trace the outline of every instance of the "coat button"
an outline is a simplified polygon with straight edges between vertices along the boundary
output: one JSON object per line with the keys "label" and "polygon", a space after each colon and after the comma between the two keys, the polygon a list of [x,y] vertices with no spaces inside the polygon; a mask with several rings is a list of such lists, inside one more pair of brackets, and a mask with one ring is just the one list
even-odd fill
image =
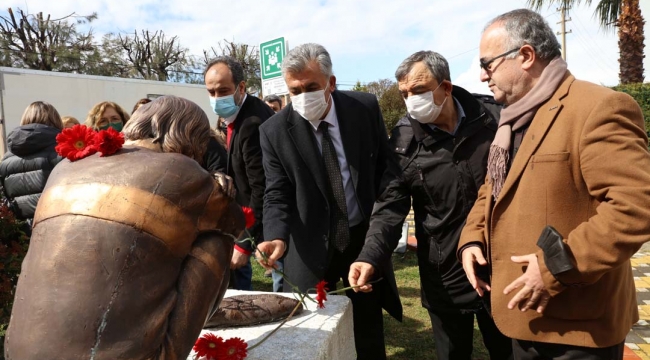
{"label": "coat button", "polygon": [[328,239],[327,235],[323,235],[322,237],[323,241],[327,241]]}

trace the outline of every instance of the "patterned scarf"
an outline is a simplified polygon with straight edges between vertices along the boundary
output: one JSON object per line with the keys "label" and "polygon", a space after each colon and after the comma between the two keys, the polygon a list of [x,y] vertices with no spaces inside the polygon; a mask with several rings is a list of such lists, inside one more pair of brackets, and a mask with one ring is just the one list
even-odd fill
{"label": "patterned scarf", "polygon": [[539,107],[553,95],[564,78],[567,70],[567,64],[561,57],[557,57],[550,61],[543,71],[537,83],[526,95],[516,102],[508,106],[501,111],[501,116],[495,138],[490,148],[488,159],[488,172],[489,178],[493,186],[492,194],[496,201],[504,185],[507,174],[507,168],[509,161],[509,153],[513,131],[517,131],[531,122]]}

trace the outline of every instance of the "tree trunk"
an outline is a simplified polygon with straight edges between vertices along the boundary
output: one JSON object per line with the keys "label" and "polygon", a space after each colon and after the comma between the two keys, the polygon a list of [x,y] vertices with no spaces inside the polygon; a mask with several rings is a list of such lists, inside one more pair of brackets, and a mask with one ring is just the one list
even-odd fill
{"label": "tree trunk", "polygon": [[618,42],[620,54],[619,61],[620,70],[619,77],[621,84],[638,83],[642,83],[644,79],[643,73],[644,45],[644,21],[639,4],[639,0],[623,0],[621,6],[621,11],[618,22],[618,32],[619,38]]}

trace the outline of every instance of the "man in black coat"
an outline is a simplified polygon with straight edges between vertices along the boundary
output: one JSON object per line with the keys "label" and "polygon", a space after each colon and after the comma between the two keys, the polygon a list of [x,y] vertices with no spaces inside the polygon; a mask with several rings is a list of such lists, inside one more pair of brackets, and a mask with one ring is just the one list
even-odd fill
{"label": "man in black coat", "polygon": [[[226,56],[221,56],[210,61],[204,73],[205,81],[210,98],[210,104],[216,114],[221,117],[227,126],[227,138],[226,142],[227,154],[227,175],[233,178],[237,192],[236,200],[239,205],[249,207],[254,211],[256,222],[248,231],[254,240],[260,241],[263,234],[262,226],[263,200],[265,184],[265,176],[262,163],[262,151],[260,145],[259,127],[267,119],[275,113],[260,99],[246,94],[246,84],[242,66],[233,58]],[[249,236],[244,232],[240,240],[236,243],[231,264],[232,273],[231,278],[232,287],[239,290],[252,290],[252,271],[249,258],[252,252],[252,247],[250,243],[244,240]]]}
{"label": "man in black coat", "polygon": [[[361,250],[373,204],[381,192],[384,174],[389,178],[390,167],[395,174],[397,164],[388,146],[387,135],[376,97],[365,93],[335,91],[336,79],[332,74],[332,64],[328,53],[321,45],[305,44],[292,49],[283,61],[282,68],[292,102],[260,127],[264,166],[267,179],[264,206],[264,242],[257,248],[269,256],[268,262],[264,261],[258,252],[258,261],[267,267],[272,267],[277,259],[285,255],[284,268],[288,279],[303,291],[314,287],[321,280],[327,281],[329,289],[333,290],[341,279],[346,287],[349,267]],[[402,310],[397,292],[392,266],[388,260],[383,269],[383,280],[374,286],[380,291],[369,293],[346,292],[353,305],[355,343],[359,359],[385,359],[383,331],[382,307],[400,321]],[[285,280],[284,291],[291,291],[290,285]]]}
{"label": "man in black coat", "polygon": [[[403,176],[393,179],[375,206],[365,244],[356,262],[352,264],[349,276],[352,284],[364,285],[391,255],[401,235],[402,225],[413,203],[418,262],[420,274],[422,304],[430,313],[438,359],[471,360],[475,315],[491,359],[509,359],[512,352],[511,340],[502,335],[496,327],[489,313],[489,303],[483,302],[469,282],[456,255],[460,234],[485,178],[489,148],[495,134],[500,108],[490,97],[475,96],[451,83],[447,61],[440,54],[430,51],[419,51],[408,58],[397,68],[396,75],[400,91],[405,100],[409,114],[399,121],[392,133],[390,142],[400,161]],[[372,284],[357,289],[361,291],[372,291]],[[482,277],[487,281],[488,277],[485,272]]]}

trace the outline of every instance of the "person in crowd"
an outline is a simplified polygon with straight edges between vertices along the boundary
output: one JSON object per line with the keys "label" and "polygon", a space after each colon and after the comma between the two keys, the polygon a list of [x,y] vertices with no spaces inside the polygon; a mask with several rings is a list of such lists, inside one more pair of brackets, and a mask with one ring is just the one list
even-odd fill
{"label": "person in crowd", "polygon": [[283,107],[281,98],[277,95],[269,95],[265,97],[264,98],[264,102],[276,113],[280,111]]}
{"label": "person in crowd", "polygon": [[[487,82],[497,101],[505,104],[488,159],[488,176],[470,213],[459,242],[458,254],[468,278],[480,296],[490,291],[493,317],[500,331],[512,339],[514,359],[622,359],[625,339],[631,327],[639,318],[630,259],[647,239],[650,229],[650,158],[642,113],[637,103],[628,95],[594,84],[578,80],[568,71],[554,32],[541,15],[526,9],[519,9],[498,16],[487,24],[480,41],[481,80]],[[476,272],[489,266],[491,282],[485,282]]]}
{"label": "person in crowd", "polygon": [[243,68],[239,62],[229,56],[220,56],[210,61],[204,72],[204,79],[210,102],[211,108],[223,121],[226,126],[227,169],[226,174],[234,179],[237,191],[237,202],[242,206],[250,207],[254,212],[256,220],[255,224],[245,232],[236,244],[231,263],[232,275],[231,281],[233,288],[240,290],[252,290],[252,268],[250,262],[250,258],[253,248],[251,243],[246,240],[249,236],[258,243],[262,238],[263,233],[262,226],[263,200],[265,184],[265,176],[262,165],[262,153],[259,137],[259,126],[274,113],[261,99],[247,94]]}
{"label": "person in crowd", "polygon": [[[387,134],[377,99],[373,94],[334,90],[336,82],[329,53],[322,45],[310,43],[297,46],[288,53],[282,64],[282,72],[291,97],[291,103],[260,127],[266,185],[264,201],[264,242],[258,246],[257,260],[267,268],[273,268],[277,260],[286,255],[284,265],[288,279],[304,292],[322,280],[326,281],[328,289],[334,289],[341,280],[347,287],[349,267],[357,257],[363,245],[373,204],[382,190],[382,179],[385,172],[396,173],[398,165],[389,148]],[[385,359],[382,307],[400,321],[402,310],[391,264],[385,264],[382,281],[373,285],[378,291],[366,293],[345,292],[352,301],[355,343],[358,359]],[[284,281],[284,291],[291,291],[288,281]],[[268,260],[263,258],[262,253],[268,255]]]}
{"label": "person in crowd", "polygon": [[49,103],[38,101],[29,105],[23,113],[19,127],[10,132],[7,138],[7,144],[8,150],[0,163],[0,183],[11,208],[17,219],[28,222],[25,230],[29,233],[37,204],[50,174],[54,168],[62,159],[55,151],[56,137],[64,127],[58,111]]}
{"label": "person in crowd", "polygon": [[75,125],[81,124],[80,123],[75,117],[69,116],[65,116],[61,118],[63,126],[64,129],[73,127]]}
{"label": "person in crowd", "polygon": [[63,160],[51,174],[34,219],[34,228],[29,250],[23,263],[5,343],[5,358],[9,360],[72,359],[90,358],[107,359],[186,359],[206,320],[215,311],[227,288],[229,264],[233,249],[233,241],[244,229],[244,218],[240,208],[233,200],[230,182],[226,176],[213,177],[200,167],[208,140],[210,124],[203,110],[191,101],[172,96],[163,96],[137,112],[124,130],[125,147],[108,156],[92,155],[75,161]]}
{"label": "person in crowd", "polygon": [[[509,359],[512,353],[511,340],[500,333],[490,316],[489,310],[470,284],[456,255],[459,238],[470,209],[485,178],[489,147],[494,137],[500,108],[491,97],[478,97],[451,83],[448,63],[442,55],[432,51],[419,51],[405,59],[397,69],[395,75],[409,113],[396,124],[389,143],[401,162],[402,174],[391,182],[375,205],[364,247],[349,273],[351,285],[366,285],[385,261],[389,262],[401,236],[402,225],[413,203],[422,304],[428,310],[434,335],[437,358],[443,360],[468,360],[472,357],[475,316],[491,359]],[[372,284],[355,290],[360,291],[372,291]],[[488,273],[480,275],[487,282]]]}
{"label": "person in crowd", "polygon": [[124,125],[129,120],[130,116],[124,109],[114,102],[105,101],[97,104],[90,110],[86,119],[85,124],[96,131],[108,129],[110,127],[119,132],[123,129]]}
{"label": "person in crowd", "polygon": [[139,100],[138,100],[134,106],[132,111],[131,116],[135,113],[135,111],[139,109],[141,106],[151,102],[152,100],[148,98],[143,98]]}

